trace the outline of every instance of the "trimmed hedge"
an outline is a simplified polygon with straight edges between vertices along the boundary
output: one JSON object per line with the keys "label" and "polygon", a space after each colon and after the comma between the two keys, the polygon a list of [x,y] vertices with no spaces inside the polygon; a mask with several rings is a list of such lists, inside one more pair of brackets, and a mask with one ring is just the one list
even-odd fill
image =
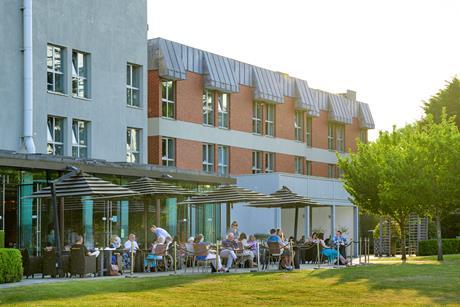
{"label": "trimmed hedge", "polygon": [[[419,242],[419,248],[418,255],[420,256],[437,255],[437,240],[424,240]],[[442,246],[443,254],[460,254],[460,239],[443,239],[442,242]]]}
{"label": "trimmed hedge", "polygon": [[3,248],[4,246],[4,231],[2,230],[0,230],[0,248]]}
{"label": "trimmed hedge", "polygon": [[4,248],[0,248],[0,283],[7,283],[21,281],[23,273],[22,260],[21,254],[18,249]]}

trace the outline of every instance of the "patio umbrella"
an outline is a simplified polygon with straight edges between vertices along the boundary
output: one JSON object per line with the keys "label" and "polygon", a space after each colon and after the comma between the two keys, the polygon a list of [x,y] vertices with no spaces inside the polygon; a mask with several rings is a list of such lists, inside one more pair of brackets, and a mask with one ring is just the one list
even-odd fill
{"label": "patio umbrella", "polygon": [[298,209],[303,208],[308,206],[313,207],[319,207],[323,205],[312,200],[308,198],[297,194],[293,192],[287,187],[283,186],[281,189],[269,195],[279,200],[277,201],[267,201],[265,200],[254,202],[247,206],[258,208],[295,208],[294,236],[294,240],[298,239],[297,238],[298,218]]}
{"label": "patio umbrella", "polygon": [[180,205],[187,204],[191,205],[198,204],[219,204],[226,203],[226,225],[228,229],[230,226],[230,209],[232,204],[235,203],[247,202],[264,201],[268,204],[279,201],[279,200],[261,193],[253,191],[252,190],[236,186],[237,185],[221,185],[214,190],[204,193],[200,195],[194,196],[184,201],[179,203]]}

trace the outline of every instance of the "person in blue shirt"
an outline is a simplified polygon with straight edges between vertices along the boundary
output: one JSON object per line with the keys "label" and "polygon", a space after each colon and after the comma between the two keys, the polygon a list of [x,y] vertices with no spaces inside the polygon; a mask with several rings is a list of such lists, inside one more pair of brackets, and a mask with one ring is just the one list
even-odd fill
{"label": "person in blue shirt", "polygon": [[270,235],[267,239],[267,244],[270,243],[278,243],[280,248],[282,251],[282,257],[281,266],[285,267],[288,271],[292,270],[293,269],[291,265],[292,262],[291,255],[288,245],[284,242],[282,240],[276,233],[276,229],[271,229],[270,231]]}
{"label": "person in blue shirt", "polygon": [[168,244],[172,242],[173,240],[171,235],[164,229],[156,226],[157,225],[152,225],[150,228],[151,232],[155,234],[157,238],[160,237],[164,237],[165,241],[165,244]]}
{"label": "person in blue shirt", "polygon": [[339,230],[337,230],[335,235],[333,236],[332,241],[334,245],[346,245],[347,243],[347,239],[343,236],[341,231]]}

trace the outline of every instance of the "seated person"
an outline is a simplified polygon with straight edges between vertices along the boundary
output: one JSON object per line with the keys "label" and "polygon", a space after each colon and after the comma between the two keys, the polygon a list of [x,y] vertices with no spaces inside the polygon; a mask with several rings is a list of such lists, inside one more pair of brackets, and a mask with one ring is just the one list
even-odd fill
{"label": "seated person", "polygon": [[[275,229],[271,229],[270,231],[270,235],[267,239],[267,244],[270,243],[278,243],[280,248],[282,251],[282,259],[280,265],[288,270],[292,270],[293,269],[291,265],[290,264],[292,263],[292,259],[290,251],[288,247],[288,244],[281,239],[278,235],[276,235],[277,231]],[[281,231],[279,232],[282,236],[283,235]]]}
{"label": "seated person", "polygon": [[329,262],[334,262],[339,256],[340,262],[341,264],[348,265],[349,263],[349,261],[342,256],[342,255],[337,252],[337,250],[330,247],[324,241],[320,239],[318,239],[320,244],[323,248],[323,249],[321,252],[323,255],[327,257]]}
{"label": "seated person", "polygon": [[229,233],[226,239],[222,241],[222,248],[220,254],[221,258],[227,258],[226,272],[228,272],[231,267],[233,263],[237,258],[236,253],[233,251],[238,248],[238,245],[236,241],[233,233]]}
{"label": "seated person", "polygon": [[[110,250],[115,250],[121,247],[121,239],[120,237],[116,235],[112,235],[110,241],[109,247],[105,249]],[[112,253],[111,262],[112,265],[117,265],[117,253]],[[119,253],[118,254],[119,256]]]}
{"label": "seated person", "polygon": [[212,272],[220,271],[219,272],[225,271],[224,270],[221,263],[220,258],[218,259],[215,251],[210,249],[210,243],[204,242],[204,235],[202,234],[198,234],[195,239],[195,244],[206,245],[208,252],[206,256],[196,256],[196,260],[201,261],[210,260],[210,261],[212,268]]}
{"label": "seated person", "polygon": [[339,230],[337,230],[335,235],[333,236],[332,241],[332,245],[335,247],[339,246],[339,250],[341,254],[345,257],[346,257],[346,250],[347,240],[345,236],[343,236],[342,232]]}
{"label": "seated person", "polygon": [[251,249],[251,245],[248,243],[246,234],[243,232],[239,235],[238,241],[242,243],[243,249],[242,253],[244,257],[245,255],[249,261],[249,263],[250,267],[254,267],[254,260],[255,254]]}
{"label": "seated person", "polygon": [[130,268],[131,266],[131,254],[136,254],[136,251],[139,250],[139,246],[136,240],[136,235],[131,233],[130,235],[129,233],[128,239],[124,244],[124,248],[123,259],[124,267],[126,268]]}
{"label": "seated person", "polygon": [[85,245],[83,243],[83,237],[80,235],[78,235],[77,234],[75,243],[73,244],[71,248],[83,248],[84,252],[85,255],[90,256],[98,257],[100,252],[98,250],[92,251],[94,252],[89,252]]}
{"label": "seated person", "polygon": [[147,256],[144,260],[144,264],[145,272],[150,272],[152,268],[156,268],[156,261],[158,260],[162,260],[162,256],[159,256],[155,255],[155,250],[158,245],[162,245],[165,244],[165,238],[161,236],[160,235],[152,246],[150,251],[147,255]]}

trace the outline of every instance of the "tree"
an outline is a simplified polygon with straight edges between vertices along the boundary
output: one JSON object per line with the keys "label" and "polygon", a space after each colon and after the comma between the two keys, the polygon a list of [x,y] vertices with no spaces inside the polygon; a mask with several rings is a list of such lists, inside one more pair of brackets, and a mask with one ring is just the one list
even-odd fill
{"label": "tree", "polygon": [[435,122],[440,122],[443,110],[445,107],[448,117],[456,116],[456,124],[460,129],[460,81],[457,77],[453,77],[452,81],[448,82],[445,88],[440,90],[426,102],[424,102],[424,110],[427,115],[430,114],[434,116]]}

